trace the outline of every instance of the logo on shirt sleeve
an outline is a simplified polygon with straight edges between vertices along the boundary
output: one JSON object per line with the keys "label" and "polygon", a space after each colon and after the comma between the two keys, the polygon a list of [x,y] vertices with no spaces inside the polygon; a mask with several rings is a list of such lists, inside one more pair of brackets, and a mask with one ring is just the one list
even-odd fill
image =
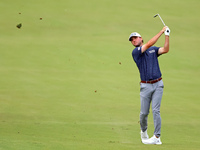
{"label": "logo on shirt sleeve", "polygon": [[140,50],[140,47],[138,47],[138,50]]}

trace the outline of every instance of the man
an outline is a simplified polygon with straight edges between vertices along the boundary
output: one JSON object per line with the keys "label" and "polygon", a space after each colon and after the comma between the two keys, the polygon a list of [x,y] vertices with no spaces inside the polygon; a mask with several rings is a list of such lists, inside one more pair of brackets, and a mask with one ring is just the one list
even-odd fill
{"label": "man", "polygon": [[[169,49],[169,38],[170,30],[166,25],[161,31],[145,44],[143,44],[143,40],[140,34],[136,32],[132,33],[129,37],[129,41],[131,41],[132,45],[136,47],[132,52],[132,56],[139,70],[140,74],[141,81],[140,84],[140,98],[141,104],[140,117],[141,137],[142,143],[147,144],[162,144],[160,137],[161,135],[161,125],[160,108],[164,85],[161,76],[162,75],[160,70],[157,56],[158,57],[163,54],[168,53]],[[150,105],[151,102],[152,104],[152,108],[154,124],[154,134],[150,139],[147,133],[147,123]],[[165,40],[164,47],[159,47],[153,46],[157,41],[164,32],[165,34]]]}

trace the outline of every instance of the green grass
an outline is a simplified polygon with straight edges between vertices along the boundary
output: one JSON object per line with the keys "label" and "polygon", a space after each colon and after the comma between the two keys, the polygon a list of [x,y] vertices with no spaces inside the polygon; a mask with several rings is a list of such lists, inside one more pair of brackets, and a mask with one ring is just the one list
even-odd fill
{"label": "green grass", "polygon": [[[128,0],[124,1],[118,0],[89,0],[83,1],[61,0],[53,1],[31,0],[27,1],[23,0],[1,0],[0,16],[1,20],[0,31],[0,130],[0,150],[7,150],[13,149],[44,150],[54,149],[63,150],[127,150],[134,149],[151,150],[155,149],[166,150],[198,150],[200,146],[199,140],[200,130],[199,108],[200,60],[200,54],[198,49],[200,30],[199,9],[200,1],[196,0],[174,1],[147,0],[143,1]],[[159,146],[149,145],[143,145],[140,140],[139,113],[140,109],[139,90],[139,72],[131,56],[133,47],[127,40],[131,32],[136,31],[140,33],[146,42],[163,28],[159,18],[152,18],[156,13],[160,14],[165,22],[171,28],[170,43],[170,53],[161,56],[159,60],[165,86],[161,109],[162,121],[162,139],[163,145]],[[153,135],[153,124],[152,113],[149,117],[149,135]],[[156,46],[163,46],[165,37],[161,37]],[[22,29],[15,28],[18,23],[22,23]]]}

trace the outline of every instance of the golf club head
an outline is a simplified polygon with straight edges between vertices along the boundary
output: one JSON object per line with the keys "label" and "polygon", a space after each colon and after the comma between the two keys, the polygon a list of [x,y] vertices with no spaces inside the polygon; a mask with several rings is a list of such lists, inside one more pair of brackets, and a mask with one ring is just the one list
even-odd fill
{"label": "golf club head", "polygon": [[154,18],[158,16],[159,16],[159,17],[165,27],[165,24],[160,15],[159,14],[155,14],[157,15],[154,15]]}
{"label": "golf club head", "polygon": [[156,14],[155,16],[154,14],[154,18],[158,16],[160,14]]}

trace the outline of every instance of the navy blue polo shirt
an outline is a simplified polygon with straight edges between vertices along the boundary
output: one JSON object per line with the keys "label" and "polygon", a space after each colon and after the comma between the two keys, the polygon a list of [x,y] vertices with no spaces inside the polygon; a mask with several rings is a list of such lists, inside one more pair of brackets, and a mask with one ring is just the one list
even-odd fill
{"label": "navy blue polo shirt", "polygon": [[138,68],[140,73],[140,77],[142,81],[148,81],[157,79],[161,77],[162,75],[159,67],[158,58],[159,56],[158,51],[160,47],[152,46],[144,52],[142,54],[141,49],[143,47],[136,47],[132,52],[132,56]]}

